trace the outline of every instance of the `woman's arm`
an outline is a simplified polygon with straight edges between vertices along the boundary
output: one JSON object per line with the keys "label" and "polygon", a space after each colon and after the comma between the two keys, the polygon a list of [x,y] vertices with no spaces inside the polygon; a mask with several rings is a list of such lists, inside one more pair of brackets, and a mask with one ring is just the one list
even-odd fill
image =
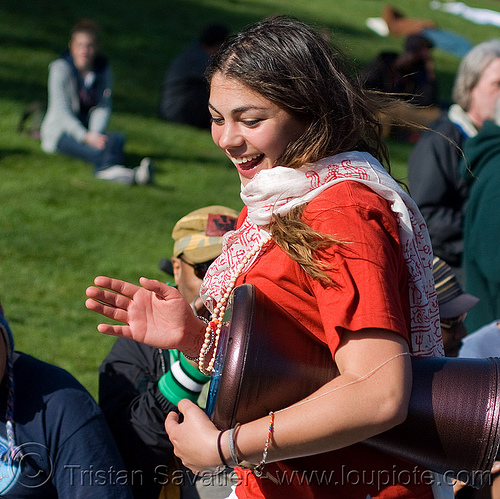
{"label": "woman's arm", "polygon": [[[380,433],[404,421],[406,417],[411,390],[411,367],[407,344],[399,334],[384,330],[366,329],[358,332],[344,331],[335,359],[341,374],[305,400],[276,413],[273,435],[267,458],[269,462],[317,454],[348,446]],[[217,449],[218,431],[201,411],[187,401],[179,403],[179,408],[185,419],[179,424],[177,415],[170,414],[165,424],[176,453],[190,469],[197,473],[209,469],[213,471],[221,464]],[[239,459],[254,465],[259,464],[268,432],[269,416],[241,426],[237,431],[236,446]],[[227,462],[231,462],[227,431],[221,440],[223,452]]]}

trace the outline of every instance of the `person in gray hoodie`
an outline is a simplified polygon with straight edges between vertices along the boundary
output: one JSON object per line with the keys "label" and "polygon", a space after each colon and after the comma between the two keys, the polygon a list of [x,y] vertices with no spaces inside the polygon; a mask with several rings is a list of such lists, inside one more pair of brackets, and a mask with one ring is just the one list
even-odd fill
{"label": "person in gray hoodie", "polygon": [[48,88],[48,109],[41,126],[41,144],[44,151],[50,153],[57,152],[82,159],[93,164],[95,176],[101,179],[128,184],[150,184],[153,179],[153,166],[150,158],[144,158],[139,166],[134,169],[123,166],[123,151],[126,137],[120,133],[105,133],[111,113],[112,81],[112,69],[105,57],[99,53],[98,42],[99,27],[93,20],[83,19],[72,28],[68,51],[49,65]]}

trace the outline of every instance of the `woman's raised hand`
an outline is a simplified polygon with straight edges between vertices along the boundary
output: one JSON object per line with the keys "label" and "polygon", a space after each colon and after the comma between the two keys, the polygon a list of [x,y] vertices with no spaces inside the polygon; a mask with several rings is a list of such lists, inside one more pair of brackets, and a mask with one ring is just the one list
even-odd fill
{"label": "woman's raised hand", "polygon": [[95,286],[90,286],[86,291],[88,298],[85,304],[88,309],[97,312],[110,319],[123,323],[122,325],[100,323],[97,328],[101,333],[124,337],[159,348],[176,348],[188,355],[197,356],[203,340],[205,324],[194,315],[190,306],[177,289],[162,282],[145,278],[140,279],[140,286],[109,277],[99,276],[94,279]]}

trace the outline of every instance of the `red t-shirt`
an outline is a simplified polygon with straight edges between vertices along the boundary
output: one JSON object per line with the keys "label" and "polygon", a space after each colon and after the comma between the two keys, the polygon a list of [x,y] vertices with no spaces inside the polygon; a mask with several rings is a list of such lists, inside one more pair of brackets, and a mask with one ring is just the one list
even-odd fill
{"label": "red t-shirt", "polygon": [[[310,277],[275,244],[268,246],[251,269],[237,280],[237,284],[252,283],[306,326],[311,332],[328,345],[334,357],[339,343],[342,329],[353,331],[369,328],[380,328],[398,333],[409,342],[410,314],[408,291],[408,276],[399,241],[397,222],[386,200],[359,182],[344,181],[327,189],[311,201],[304,212],[303,218],[315,231],[332,235],[346,244],[328,249],[328,260],[335,269],[330,273],[338,287],[325,287]],[[290,499],[319,498],[366,499],[367,495],[373,498],[433,498],[432,489],[428,485],[429,473],[421,470],[411,463],[383,453],[365,444],[358,444],[332,452],[269,464],[265,469],[280,479],[279,487],[267,478],[258,479],[250,470],[238,470],[242,485],[236,488],[239,499],[257,497]],[[241,216],[246,215],[246,207]]]}

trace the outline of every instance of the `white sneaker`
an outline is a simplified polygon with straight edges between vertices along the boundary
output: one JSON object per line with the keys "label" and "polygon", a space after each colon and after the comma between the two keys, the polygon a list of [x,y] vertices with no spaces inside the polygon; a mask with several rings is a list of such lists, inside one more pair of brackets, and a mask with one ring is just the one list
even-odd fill
{"label": "white sneaker", "polygon": [[103,170],[96,172],[95,176],[100,179],[130,185],[134,183],[135,174],[133,170],[122,165],[115,165],[107,168]]}
{"label": "white sneaker", "polygon": [[366,19],[366,26],[379,35],[385,37],[389,36],[389,29],[386,22],[382,18],[376,17],[371,17]]}
{"label": "white sneaker", "polygon": [[141,161],[139,166],[134,169],[135,175],[134,179],[136,184],[141,185],[150,185],[154,183],[154,165],[149,157],[144,157]]}

